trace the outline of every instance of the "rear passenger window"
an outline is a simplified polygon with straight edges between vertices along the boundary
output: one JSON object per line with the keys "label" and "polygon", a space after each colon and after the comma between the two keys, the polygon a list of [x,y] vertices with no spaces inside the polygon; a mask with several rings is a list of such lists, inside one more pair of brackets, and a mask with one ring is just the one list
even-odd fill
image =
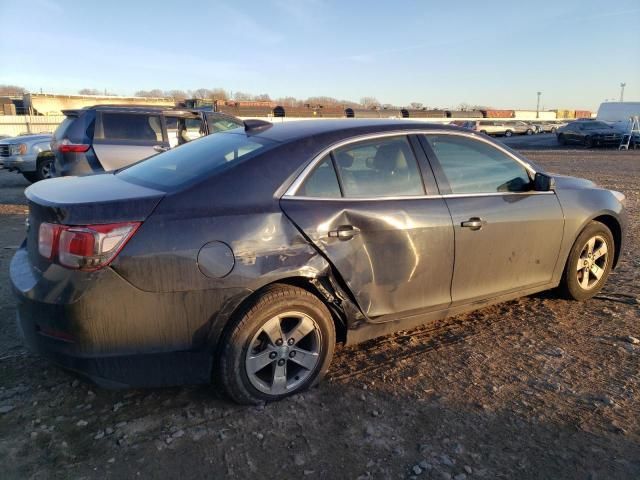
{"label": "rear passenger window", "polygon": [[120,113],[102,113],[100,129],[96,129],[96,138],[104,140],[117,140],[155,144],[163,141],[161,121],[160,116],[154,115],[128,114]]}
{"label": "rear passenger window", "polygon": [[345,197],[376,197],[421,195],[425,193],[417,162],[407,138],[403,136],[398,136],[361,142],[336,149],[333,154]]}
{"label": "rear passenger window", "polygon": [[328,198],[341,198],[341,193],[340,188],[330,156],[327,156],[321,161],[307,178],[297,194],[305,197]]}

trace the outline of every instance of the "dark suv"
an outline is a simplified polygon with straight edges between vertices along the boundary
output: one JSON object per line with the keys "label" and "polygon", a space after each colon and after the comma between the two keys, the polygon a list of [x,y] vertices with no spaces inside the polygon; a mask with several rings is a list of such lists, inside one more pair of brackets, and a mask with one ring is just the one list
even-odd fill
{"label": "dark suv", "polygon": [[242,121],[235,117],[217,112],[201,110],[177,109],[168,109],[164,107],[101,105],[75,110],[67,110],[63,112],[66,116],[55,132],[51,144],[51,149],[55,155],[54,176],[80,175],[115,170],[205,135],[242,126]]}

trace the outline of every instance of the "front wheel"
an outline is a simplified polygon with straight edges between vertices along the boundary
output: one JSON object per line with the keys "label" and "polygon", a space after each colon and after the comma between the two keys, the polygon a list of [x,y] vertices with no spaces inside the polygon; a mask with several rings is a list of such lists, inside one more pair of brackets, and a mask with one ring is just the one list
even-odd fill
{"label": "front wheel", "polygon": [[599,222],[593,221],[583,230],[574,243],[566,265],[561,284],[561,288],[564,294],[569,298],[582,301],[595,296],[602,288],[607,279],[612,267],[615,251],[615,246],[612,234],[607,226]]}
{"label": "front wheel", "polygon": [[325,304],[310,292],[294,286],[276,284],[268,288],[237,315],[223,337],[217,369],[218,377],[227,394],[238,403],[253,404],[278,400],[301,391],[319,382],[325,374],[331,361],[335,344],[335,329],[332,317]]}
{"label": "front wheel", "polygon": [[526,132],[526,135],[533,135],[533,133],[534,133],[532,129],[528,129]]}
{"label": "front wheel", "polygon": [[557,137],[557,140],[560,145],[566,145],[567,142],[565,137],[563,134],[559,134]]}

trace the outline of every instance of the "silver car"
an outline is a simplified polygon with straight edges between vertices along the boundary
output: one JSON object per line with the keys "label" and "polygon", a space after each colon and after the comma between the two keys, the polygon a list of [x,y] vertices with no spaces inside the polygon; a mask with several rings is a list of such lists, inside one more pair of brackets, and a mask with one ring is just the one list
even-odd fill
{"label": "silver car", "polygon": [[52,135],[48,133],[41,134],[27,134],[12,138],[7,138],[0,141],[0,161],[4,169],[21,173],[29,182],[34,182],[51,177],[51,168],[53,157],[50,147]]}

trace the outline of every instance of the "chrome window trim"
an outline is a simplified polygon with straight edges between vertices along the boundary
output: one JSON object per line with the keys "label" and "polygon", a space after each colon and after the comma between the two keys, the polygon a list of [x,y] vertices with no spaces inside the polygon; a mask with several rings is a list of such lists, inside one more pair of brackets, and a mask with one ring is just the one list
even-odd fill
{"label": "chrome window trim", "polygon": [[548,195],[554,195],[555,191],[531,191],[527,192],[502,192],[480,193],[454,194],[432,195],[391,196],[373,197],[313,197],[285,195],[282,199],[320,201],[345,201],[349,202],[378,201],[418,200],[433,199],[475,198],[480,197],[513,196]]}
{"label": "chrome window trim", "polygon": [[377,200],[423,198],[443,198],[474,196],[490,196],[512,194],[520,195],[525,194],[545,194],[554,192],[498,192],[463,194],[431,195],[384,197],[374,197],[366,198],[350,197],[330,198],[297,196],[297,191],[317,164],[327,155],[335,149],[358,142],[396,136],[421,135],[435,134],[440,135],[451,135],[467,137],[483,142],[500,151],[519,164],[535,177],[536,171],[532,166],[502,147],[473,132],[461,132],[457,131],[425,129],[426,130],[398,130],[362,135],[339,141],[324,149],[312,159],[284,193],[283,198],[289,198],[293,197],[303,199],[326,200]]}

